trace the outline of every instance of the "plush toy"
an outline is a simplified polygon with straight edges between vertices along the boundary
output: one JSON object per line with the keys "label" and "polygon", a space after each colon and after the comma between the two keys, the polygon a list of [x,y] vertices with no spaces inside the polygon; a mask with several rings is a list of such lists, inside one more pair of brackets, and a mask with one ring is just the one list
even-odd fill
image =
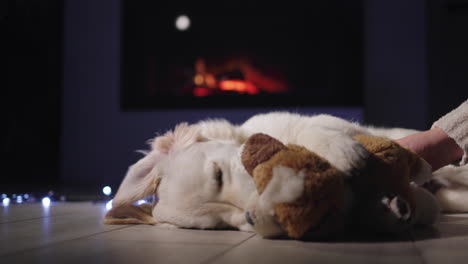
{"label": "plush toy", "polygon": [[342,233],[349,228],[361,227],[372,232],[398,233],[415,224],[432,224],[437,218],[439,211],[436,201],[430,193],[410,183],[416,177],[430,177],[430,166],[417,155],[388,139],[364,135],[354,136],[370,153],[366,166],[353,176],[347,176],[323,158],[301,146],[295,145],[286,146],[277,140],[265,134],[255,134],[249,138],[244,146],[242,154],[242,163],[254,180],[257,188],[257,196],[251,199],[246,217],[258,234],[264,237],[286,236],[290,238],[323,238]]}

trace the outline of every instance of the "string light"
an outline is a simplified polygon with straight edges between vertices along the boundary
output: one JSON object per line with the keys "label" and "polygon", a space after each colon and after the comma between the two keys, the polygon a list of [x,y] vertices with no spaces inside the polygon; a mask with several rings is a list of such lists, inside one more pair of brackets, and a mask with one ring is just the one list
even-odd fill
{"label": "string light", "polygon": [[49,207],[51,203],[51,199],[49,197],[46,197],[42,198],[42,203],[43,207]]}
{"label": "string light", "polygon": [[102,190],[103,194],[107,196],[111,195],[112,191],[112,190],[110,186],[105,186]]}
{"label": "string light", "polygon": [[[26,193],[12,194],[0,193],[1,204],[5,207],[12,205],[21,204],[25,204],[36,203],[39,199],[37,199],[34,193],[32,194]],[[40,200],[42,206],[47,208],[52,205],[52,195],[56,195],[51,191]],[[112,194],[112,188],[109,186],[104,186],[102,190],[104,195],[109,196]],[[107,210],[112,208],[112,200],[105,199],[108,200],[106,206]],[[65,195],[64,197],[63,195],[58,198],[54,199],[54,201],[66,201]],[[148,201],[143,200],[139,200],[139,204],[145,203]]]}
{"label": "string light", "polygon": [[2,202],[3,206],[8,206],[10,203],[10,198],[7,197],[3,199]]}
{"label": "string light", "polygon": [[108,210],[112,209],[112,204],[113,200],[110,200],[110,201],[106,203],[106,209]]}
{"label": "string light", "polygon": [[176,28],[180,31],[184,31],[188,29],[190,26],[191,22],[189,17],[185,15],[181,15],[177,17],[175,23]]}

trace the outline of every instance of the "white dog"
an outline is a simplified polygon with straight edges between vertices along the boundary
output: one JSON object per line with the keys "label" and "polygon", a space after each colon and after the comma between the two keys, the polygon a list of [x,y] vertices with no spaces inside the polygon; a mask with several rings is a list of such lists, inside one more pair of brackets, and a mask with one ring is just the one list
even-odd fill
{"label": "white dog", "polygon": [[[355,170],[363,167],[368,153],[352,136],[358,134],[368,134],[396,139],[417,132],[416,130],[400,129],[387,129],[367,127],[328,115],[307,116],[284,112],[274,112],[254,116],[241,125],[234,125],[224,120],[207,120],[191,125],[185,123],[178,125],[175,129],[155,138],[151,143],[152,147],[146,156],[130,167],[113,201],[113,208],[106,216],[105,223],[113,224],[134,223],[146,223],[169,227],[209,229],[216,228],[234,228],[245,231],[252,231],[252,220],[245,216],[252,204],[252,200],[258,197],[253,181],[241,164],[240,157],[242,145],[249,136],[255,133],[265,133],[285,143],[299,144],[327,159],[350,178]],[[435,200],[426,199],[421,207],[427,206],[432,211],[416,220],[422,223],[430,223],[434,221],[439,211]],[[150,195],[157,195],[158,201],[149,210],[129,204]],[[405,217],[391,197],[387,197],[381,202],[387,204],[395,219]],[[423,169],[417,179],[419,184],[432,176],[429,165],[421,160]],[[467,173],[458,168],[446,169],[447,174],[460,173],[468,183]],[[458,203],[453,210],[468,210],[468,204]]]}

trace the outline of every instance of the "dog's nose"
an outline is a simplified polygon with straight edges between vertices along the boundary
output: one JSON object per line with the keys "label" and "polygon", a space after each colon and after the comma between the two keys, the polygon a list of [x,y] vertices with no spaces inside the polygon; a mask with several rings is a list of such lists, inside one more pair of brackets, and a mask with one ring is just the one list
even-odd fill
{"label": "dog's nose", "polygon": [[248,210],[245,214],[246,221],[251,225],[252,225],[253,227],[254,223],[252,219],[249,211]]}

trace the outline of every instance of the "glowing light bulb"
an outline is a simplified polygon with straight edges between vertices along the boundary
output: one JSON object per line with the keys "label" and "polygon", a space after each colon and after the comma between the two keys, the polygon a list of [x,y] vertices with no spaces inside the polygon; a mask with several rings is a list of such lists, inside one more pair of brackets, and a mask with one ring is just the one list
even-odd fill
{"label": "glowing light bulb", "polygon": [[26,199],[29,199],[29,194],[24,194],[24,198]]}
{"label": "glowing light bulb", "polygon": [[108,210],[112,209],[112,204],[113,200],[110,200],[110,201],[106,203],[106,209]]}
{"label": "glowing light bulb", "polygon": [[181,15],[176,18],[175,25],[178,30],[183,31],[187,30],[190,26],[191,22],[189,17],[185,15]]}
{"label": "glowing light bulb", "polygon": [[3,206],[8,206],[10,203],[10,199],[6,197],[7,198],[3,198],[2,202]]}
{"label": "glowing light bulb", "polygon": [[1,197],[3,199],[7,198],[7,195],[6,194],[2,194]]}
{"label": "glowing light bulb", "polygon": [[21,204],[23,201],[23,197],[20,195],[18,195],[16,199],[16,203]]}
{"label": "glowing light bulb", "polygon": [[49,197],[46,197],[42,198],[42,203],[43,207],[49,207],[51,203],[51,199]]}
{"label": "glowing light bulb", "polygon": [[107,196],[111,195],[112,191],[111,187],[107,186],[105,186],[102,190],[103,194],[105,194]]}

